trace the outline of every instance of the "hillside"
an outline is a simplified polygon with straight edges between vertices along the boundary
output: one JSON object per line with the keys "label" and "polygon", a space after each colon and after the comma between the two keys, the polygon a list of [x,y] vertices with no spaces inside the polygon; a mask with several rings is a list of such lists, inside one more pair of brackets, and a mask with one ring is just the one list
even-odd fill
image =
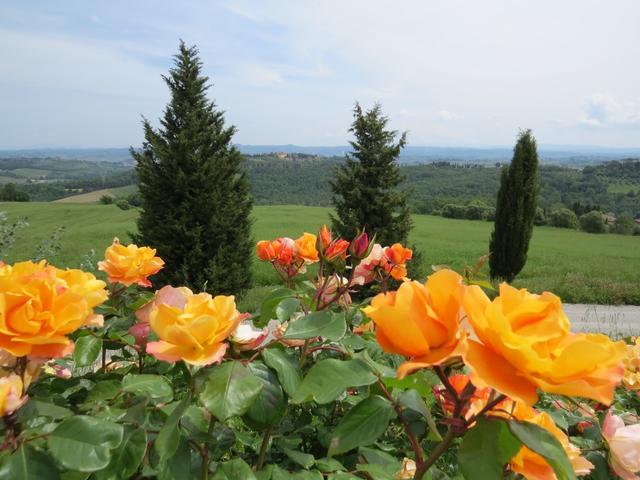
{"label": "hillside", "polygon": [[[527,265],[515,283],[538,292],[547,289],[560,295],[565,301],[585,303],[624,303],[640,305],[640,286],[637,269],[640,264],[640,237],[603,234],[597,236],[581,232],[547,227],[535,227]],[[129,232],[135,231],[136,210],[123,211],[112,205],[95,205],[44,203],[0,203],[0,211],[6,211],[11,220],[21,217],[26,218],[30,226],[20,231],[15,244],[7,253],[5,260],[10,262],[31,257],[41,242],[47,239],[58,226],[65,226],[66,230],[61,240],[62,247],[54,262],[66,266],[78,266],[93,248],[96,252],[93,262],[99,260],[105,247],[117,236],[126,241]],[[416,214],[412,240],[423,252],[427,264],[446,264],[459,269],[486,253],[491,224],[487,222],[448,219]],[[328,209],[319,207],[283,206],[258,206],[255,210],[254,240],[286,235],[297,236],[304,231],[314,231],[323,223],[328,221]],[[268,265],[256,262],[254,278],[256,285],[274,284],[276,280]]]}

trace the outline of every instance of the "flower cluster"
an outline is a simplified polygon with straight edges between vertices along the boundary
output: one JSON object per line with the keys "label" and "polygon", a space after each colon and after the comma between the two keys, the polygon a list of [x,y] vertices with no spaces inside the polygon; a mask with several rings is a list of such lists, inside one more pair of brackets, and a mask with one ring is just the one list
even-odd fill
{"label": "flower cluster", "polygon": [[[345,271],[347,259],[351,257],[349,278],[347,280],[347,287],[360,286],[377,281],[384,284],[389,278],[404,280],[407,275],[407,262],[412,259],[413,252],[399,243],[386,247],[372,241],[366,232],[361,232],[351,241],[334,237],[329,228],[323,224],[317,236],[306,232],[296,240],[286,237],[281,237],[273,241],[261,240],[256,244],[257,255],[260,260],[271,262],[279,275],[285,279],[291,279],[297,274],[306,272],[306,265],[320,261],[334,270]],[[344,284],[344,277],[331,280],[332,285]],[[328,277],[320,279],[320,284]],[[347,288],[338,297],[346,293]]]}
{"label": "flower cluster", "polygon": [[288,237],[281,237],[272,241],[263,240],[257,243],[256,247],[258,258],[261,260],[271,262],[279,273],[286,278],[291,278],[300,273],[305,273],[307,265],[318,262],[319,256],[316,246],[317,236],[310,233],[304,233],[302,236],[295,240]]}
{"label": "flower cluster", "polygon": [[[537,295],[501,283],[499,295],[492,302],[478,286],[464,286],[461,277],[455,272],[445,269],[432,274],[424,285],[414,281],[403,283],[397,291],[378,295],[363,311],[375,322],[378,341],[386,352],[403,354],[408,360],[397,370],[400,378],[417,369],[441,364],[454,358],[462,359],[472,372],[471,379],[476,388],[490,387],[520,402],[532,405],[538,400],[537,390],[554,393],[590,398],[607,404],[611,403],[614,389],[622,378],[624,371],[622,362],[626,355],[626,348],[623,342],[612,342],[607,336],[599,334],[573,334],[559,298],[548,292]],[[464,317],[471,328],[461,323]]]}

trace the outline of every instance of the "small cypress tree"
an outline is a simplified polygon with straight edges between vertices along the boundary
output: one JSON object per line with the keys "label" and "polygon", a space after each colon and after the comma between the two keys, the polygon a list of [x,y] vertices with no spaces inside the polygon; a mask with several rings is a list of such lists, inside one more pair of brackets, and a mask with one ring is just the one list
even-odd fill
{"label": "small cypress tree", "polygon": [[538,159],[536,143],[530,129],[520,132],[514,151],[514,155],[510,165],[503,167],[497,201],[494,228],[490,242],[490,274],[492,278],[511,282],[525,265],[536,212],[536,200],[539,189],[538,170]]}
{"label": "small cypress tree", "polygon": [[239,151],[230,143],[236,127],[225,125],[223,111],[217,110],[215,104],[207,98],[208,78],[201,74],[201,64],[196,47],[188,47],[181,41],[172,69],[163,78],[170,90],[171,98],[164,112],[160,129],[154,129],[147,120],[143,121],[145,139],[141,151],[130,150],[137,164],[142,211],[138,223],[139,234],[134,237],[137,243],[154,247],[165,262],[165,267],[155,278],[159,284],[185,285],[199,291],[206,290],[213,293],[238,293],[250,286],[253,249],[250,216],[252,201],[247,177],[241,167],[242,159]]}
{"label": "small cypress tree", "polygon": [[365,229],[371,235],[376,233],[376,241],[385,245],[401,242],[406,243],[409,232],[412,226],[407,200],[408,192],[400,187],[404,179],[398,164],[398,157],[406,142],[406,133],[402,133],[398,139],[398,132],[387,129],[388,118],[383,115],[380,104],[376,104],[371,110],[364,112],[357,102],[354,108],[354,120],[349,131],[354,134],[356,140],[350,142],[353,152],[347,155],[345,163],[336,169],[334,179],[331,184],[336,215],[331,216],[334,230],[343,238],[352,239],[359,230]]}

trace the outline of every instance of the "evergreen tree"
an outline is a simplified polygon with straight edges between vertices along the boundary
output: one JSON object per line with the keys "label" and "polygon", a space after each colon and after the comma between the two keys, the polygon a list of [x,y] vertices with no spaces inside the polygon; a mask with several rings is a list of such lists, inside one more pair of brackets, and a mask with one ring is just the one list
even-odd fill
{"label": "evergreen tree", "polygon": [[155,278],[158,283],[188,286],[199,291],[206,290],[213,293],[238,293],[250,286],[253,249],[250,217],[252,202],[247,178],[241,167],[242,158],[239,151],[230,143],[236,127],[225,126],[223,113],[207,98],[208,78],[201,74],[201,64],[196,47],[188,47],[181,41],[172,69],[162,78],[170,89],[171,99],[164,112],[159,129],[154,129],[147,120],[143,121],[145,139],[141,151],[130,150],[137,163],[142,209],[138,224],[139,233],[135,238],[137,243],[154,247],[165,262],[165,267]]}
{"label": "evergreen tree", "polygon": [[365,229],[371,235],[376,233],[376,241],[384,245],[390,245],[396,242],[406,243],[408,234],[412,225],[407,200],[408,192],[399,187],[404,180],[398,164],[398,157],[406,142],[406,133],[402,133],[398,139],[398,132],[387,129],[388,118],[383,115],[380,104],[376,104],[371,110],[364,112],[357,102],[354,108],[354,120],[349,131],[354,134],[355,140],[350,142],[353,152],[347,155],[346,162],[335,170],[335,179],[331,182],[333,195],[332,200],[337,214],[331,216],[334,230],[341,236],[348,239],[353,238],[359,230]]}
{"label": "evergreen tree", "polygon": [[510,165],[503,167],[497,201],[494,228],[490,242],[490,273],[492,278],[511,282],[525,265],[536,212],[536,200],[539,189],[538,170],[538,157],[536,143],[530,129],[520,132],[514,151],[514,155]]}

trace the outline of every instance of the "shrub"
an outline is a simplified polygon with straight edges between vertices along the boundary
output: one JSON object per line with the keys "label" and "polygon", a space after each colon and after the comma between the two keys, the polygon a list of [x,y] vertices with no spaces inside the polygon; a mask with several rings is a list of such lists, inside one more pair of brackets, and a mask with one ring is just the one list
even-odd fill
{"label": "shrub", "polygon": [[126,199],[118,199],[115,203],[117,207],[121,209],[122,210],[128,210],[132,207]]}
{"label": "shrub", "polygon": [[609,227],[609,231],[613,233],[618,234],[629,235],[633,233],[635,225],[634,219],[630,216],[626,214],[622,214],[617,216],[615,223]]}
{"label": "shrub", "polygon": [[547,220],[546,215],[544,209],[540,207],[536,207],[536,212],[534,218],[534,225],[538,226],[542,226],[547,224]]}
{"label": "shrub", "polygon": [[127,200],[131,206],[137,207],[141,207],[142,205],[142,197],[140,193],[141,192],[137,192],[130,194],[127,198]]}
{"label": "shrub", "polygon": [[594,210],[581,216],[579,220],[581,229],[586,232],[591,233],[604,233],[608,230],[604,222],[601,212]]}
{"label": "shrub", "polygon": [[[326,228],[318,235],[262,240],[255,247],[259,259],[271,265],[287,287],[261,291],[260,298],[248,298],[252,316],[236,304],[234,298],[171,285],[150,293],[163,262],[150,247],[112,243],[99,265],[110,285],[88,272],[26,261],[0,269],[0,279],[5,299],[24,299],[30,308],[4,308],[0,341],[3,347],[0,383],[0,477],[4,479],[272,479],[425,479],[571,478],[591,472],[594,478],[612,478],[607,461],[618,475],[632,471],[615,460],[621,452],[634,462],[640,443],[620,416],[636,421],[640,346],[614,342],[604,335],[574,335],[555,295],[537,295],[503,284],[493,301],[480,289],[476,275],[486,258],[462,275],[442,266],[424,282],[402,282],[396,289],[358,303],[350,295],[368,284],[387,291],[389,279],[403,280],[412,252],[401,245],[371,245],[366,233],[350,240],[334,238]],[[314,275],[302,271],[314,263]],[[601,411],[615,403],[615,413]],[[344,261],[351,256],[355,269]]]}
{"label": "shrub", "polygon": [[466,207],[461,205],[453,204],[447,204],[442,207],[441,212],[442,217],[449,218],[459,219],[463,219],[467,217]]}
{"label": "shrub", "polygon": [[554,211],[551,215],[550,222],[552,226],[561,228],[578,229],[578,219],[576,215],[573,211],[566,208],[562,208]]}
{"label": "shrub", "polygon": [[102,195],[99,200],[100,203],[106,205],[113,204],[114,202],[114,198],[112,195],[106,194],[104,195]]}

